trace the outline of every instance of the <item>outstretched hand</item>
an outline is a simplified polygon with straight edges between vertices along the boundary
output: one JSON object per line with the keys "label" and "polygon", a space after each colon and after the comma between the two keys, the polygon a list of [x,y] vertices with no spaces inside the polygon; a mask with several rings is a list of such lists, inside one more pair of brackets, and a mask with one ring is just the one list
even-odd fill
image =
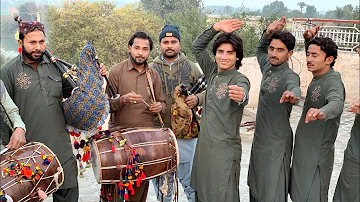
{"label": "outstretched hand", "polygon": [[292,104],[294,104],[301,98],[294,96],[296,95],[292,92],[288,90],[286,90],[283,94],[281,98],[280,99],[280,103],[288,102]]}
{"label": "outstretched hand", "polygon": [[243,23],[242,21],[235,19],[231,19],[227,20],[223,20],[218,22],[213,25],[213,27],[216,31],[220,31],[224,32],[229,33],[239,30],[241,26]]}
{"label": "outstretched hand", "polygon": [[284,16],[282,17],[278,20],[273,22],[267,27],[266,34],[267,36],[271,34],[274,31],[280,31],[284,28],[285,24],[286,17]]}
{"label": "outstretched hand", "polygon": [[349,111],[355,113],[356,114],[360,114],[360,103],[358,102],[359,103],[355,103],[350,106]]}
{"label": "outstretched hand", "polygon": [[311,121],[320,120],[324,120],[325,118],[325,116],[323,112],[322,112],[318,109],[314,108],[310,108],[307,113],[306,115],[305,122],[305,123],[309,123]]}
{"label": "outstretched hand", "polygon": [[320,25],[316,25],[316,26],[311,28],[304,31],[303,35],[304,39],[310,39],[315,37],[318,32],[320,28]]}

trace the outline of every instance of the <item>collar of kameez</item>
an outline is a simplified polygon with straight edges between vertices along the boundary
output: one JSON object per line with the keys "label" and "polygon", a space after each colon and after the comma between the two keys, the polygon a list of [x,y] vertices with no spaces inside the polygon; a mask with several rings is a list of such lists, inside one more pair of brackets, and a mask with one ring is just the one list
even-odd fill
{"label": "collar of kameez", "polygon": [[287,62],[284,63],[280,65],[276,66],[271,65],[270,68],[273,72],[279,71],[285,68],[288,68],[289,66]]}
{"label": "collar of kameez", "polygon": [[[43,57],[42,62],[41,60],[40,64],[46,63],[46,64],[50,63],[50,61],[45,55],[41,56]],[[24,58],[24,55],[22,54],[20,54],[20,59],[22,64],[28,64]]]}
{"label": "collar of kameez", "polygon": [[[130,70],[135,69],[136,70],[131,61],[131,58],[129,58],[127,62],[127,69],[126,67],[127,71],[132,71]],[[145,68],[144,68],[143,72],[146,72],[144,70],[147,70],[148,68],[148,64],[149,63],[145,62]]]}
{"label": "collar of kameez", "polygon": [[220,68],[218,74],[221,75],[225,75],[223,76],[235,74],[236,71],[237,73],[237,70],[234,66],[234,68],[227,70],[221,70]]}
{"label": "collar of kameez", "polygon": [[315,80],[320,79],[327,76],[329,74],[335,71],[334,70],[332,67],[329,71],[321,75],[314,76],[314,79],[317,79]]}

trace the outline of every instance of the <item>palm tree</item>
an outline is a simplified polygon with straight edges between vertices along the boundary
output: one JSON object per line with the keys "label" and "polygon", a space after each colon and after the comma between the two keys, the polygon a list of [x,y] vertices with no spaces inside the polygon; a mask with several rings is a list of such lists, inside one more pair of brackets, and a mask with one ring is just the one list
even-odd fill
{"label": "palm tree", "polygon": [[300,7],[302,13],[302,9],[307,5],[305,2],[300,2],[296,4]]}

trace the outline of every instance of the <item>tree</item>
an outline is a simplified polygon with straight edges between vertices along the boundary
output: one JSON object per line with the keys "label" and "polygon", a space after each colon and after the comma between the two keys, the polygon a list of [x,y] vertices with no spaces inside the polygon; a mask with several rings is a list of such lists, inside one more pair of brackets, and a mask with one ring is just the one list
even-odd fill
{"label": "tree", "polygon": [[27,2],[25,3],[20,5],[19,8],[19,15],[21,16],[22,20],[35,21],[36,19],[36,12],[40,11],[39,10],[37,5],[33,2]]}
{"label": "tree", "polygon": [[300,2],[296,4],[300,7],[300,11],[302,12],[302,10],[307,4],[304,2]]}
{"label": "tree", "polygon": [[200,11],[203,7],[203,1],[201,0],[175,0],[177,1],[171,0],[140,0],[145,10],[149,12],[152,12],[157,15],[161,17],[163,17],[167,14],[182,10],[188,8],[198,8]]}
{"label": "tree", "polygon": [[144,31],[150,35],[154,40],[160,31],[163,24],[162,19],[152,14],[146,13],[140,5],[127,5],[121,8],[116,8],[115,4],[103,1],[99,2],[85,2],[80,0],[76,0],[72,2],[63,2],[61,7],[50,6],[48,13],[49,13],[48,19],[49,27],[48,31],[49,41],[48,47],[54,54],[71,63],[77,63],[81,49],[89,39],[93,43],[100,60],[109,67],[129,57],[127,47],[128,41],[133,34],[137,31]]}
{"label": "tree", "polygon": [[283,16],[287,14],[288,10],[288,8],[283,5],[285,4],[281,1],[273,1],[275,2],[271,2],[269,5],[265,5],[262,10],[262,16],[265,17],[269,17],[275,14],[276,15]]}
{"label": "tree", "polygon": [[316,10],[315,6],[313,6],[307,5],[305,15],[307,18],[313,18],[318,16],[318,14]]}
{"label": "tree", "polygon": [[286,16],[288,17],[292,17],[299,18],[304,17],[304,14],[299,10],[293,10]]}
{"label": "tree", "polygon": [[226,5],[223,9],[223,13],[224,15],[228,15],[232,13],[232,7],[228,5]]}

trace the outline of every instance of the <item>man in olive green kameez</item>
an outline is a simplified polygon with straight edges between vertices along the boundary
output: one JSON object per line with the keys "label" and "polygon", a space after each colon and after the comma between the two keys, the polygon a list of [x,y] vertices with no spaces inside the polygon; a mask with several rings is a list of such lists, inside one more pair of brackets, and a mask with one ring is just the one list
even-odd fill
{"label": "man in olive green kameez", "polygon": [[[360,102],[354,104],[350,107],[349,111],[355,113],[355,120],[351,131],[351,135],[347,146],[345,150],[343,164],[340,175],[338,180],[333,199],[334,202],[345,202],[360,201]],[[357,47],[357,51],[360,57],[360,49]]]}
{"label": "man in olive green kameez", "polygon": [[288,194],[290,175],[290,167],[293,142],[293,134],[289,120],[293,104],[295,104],[300,96],[300,80],[298,74],[289,68],[288,59],[292,56],[295,45],[295,38],[290,32],[281,31],[284,26],[285,17],[270,24],[261,39],[257,48],[257,57],[263,76],[261,84],[254,136],[251,153],[249,168],[248,183],[250,190],[250,202],[286,202],[288,199]]}
{"label": "man in olive green kameez", "polygon": [[69,135],[65,127],[65,121],[62,109],[62,98],[70,96],[72,88],[67,81],[62,79],[59,70],[43,55],[46,48],[44,29],[44,25],[39,22],[28,22],[22,21],[19,27],[19,37],[18,44],[22,49],[22,53],[5,64],[0,70],[0,75],[10,96],[19,108],[20,114],[26,126],[26,138],[31,141],[35,141],[43,143],[52,150],[60,161],[64,171],[64,184],[53,195],[54,202],[77,202],[79,193],[77,179],[77,165],[75,157],[72,152],[72,148]]}
{"label": "man in olive green kameez", "polygon": [[308,70],[314,75],[313,79],[308,88],[302,114],[296,131],[293,158],[293,162],[291,170],[290,196],[294,202],[328,202],[328,193],[334,160],[334,143],[336,139],[340,122],[340,117],[343,111],[345,96],[345,90],[339,73],[333,70],[333,66],[337,57],[337,47],[333,40],[329,38],[320,38],[316,37],[310,41],[308,40],[314,36],[318,30],[317,26],[309,31],[307,30],[304,34],[306,42],[306,57]]}
{"label": "man in olive green kameez", "polygon": [[[201,130],[199,135],[194,158],[191,180],[191,186],[196,192],[196,201],[201,202],[240,202],[239,187],[240,163],[242,150],[239,129],[244,107],[247,103],[248,94],[250,87],[250,83],[246,76],[236,71],[241,65],[243,57],[242,40],[232,33],[240,28],[242,22],[238,20],[224,20],[214,24],[212,27],[204,31],[193,43],[193,52],[208,81],[208,85],[205,97],[205,102],[201,119]],[[206,48],[215,35],[221,31],[224,32],[214,41],[213,50],[215,57],[215,62],[211,57]]]}

